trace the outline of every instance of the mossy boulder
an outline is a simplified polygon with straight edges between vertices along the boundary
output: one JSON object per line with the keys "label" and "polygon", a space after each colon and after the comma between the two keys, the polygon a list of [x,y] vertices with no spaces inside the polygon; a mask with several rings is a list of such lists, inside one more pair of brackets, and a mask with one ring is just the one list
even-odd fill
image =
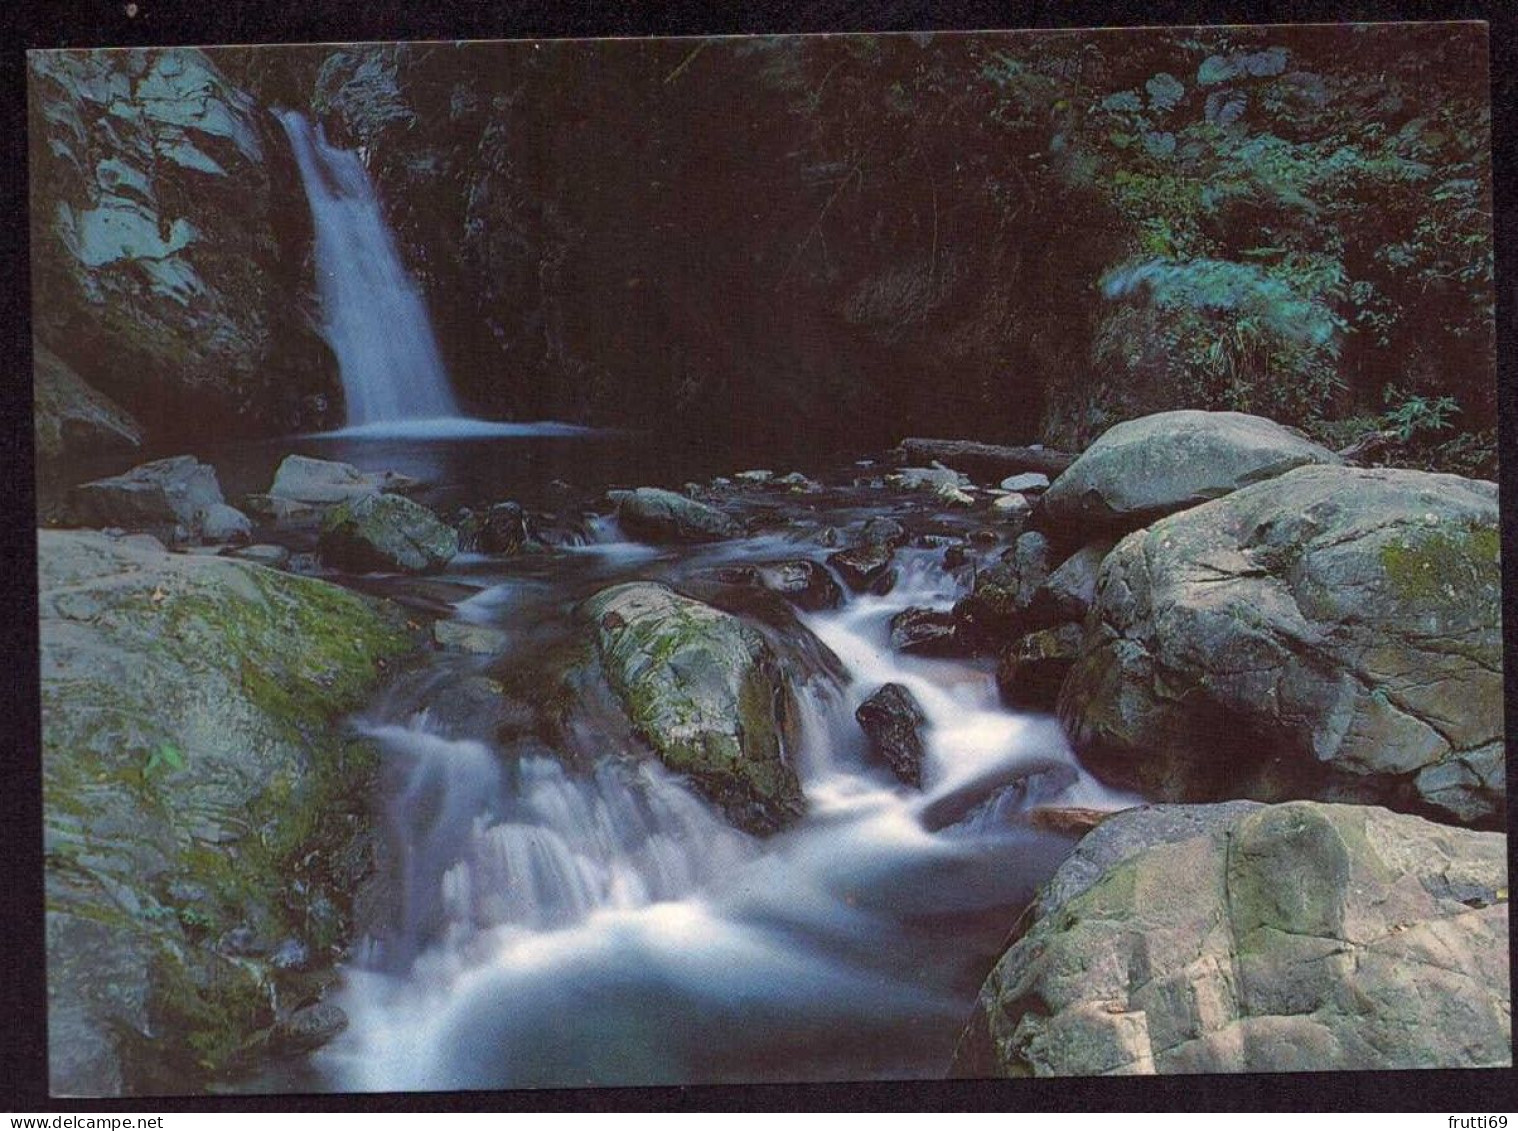
{"label": "mossy boulder", "polygon": [[1506,817],[1498,505],[1495,484],[1424,472],[1315,466],[1299,469],[1164,520],[1123,540],[1104,561],[1080,653],[1063,688],[1059,709],[1080,755],[1101,774],[1164,800],[1212,800],[1235,795],[1270,801],[1299,797],[1365,800],[1495,828]]}
{"label": "mossy boulder", "polygon": [[988,976],[954,1057],[953,1075],[997,1076],[1309,1071],[1491,1067],[1511,1065],[1506,842],[1502,834],[1456,829],[1381,808],[1300,802],[1269,806],[1237,802],[1210,806],[1159,806],[1130,810],[1102,821],[1042,890],[1022,931]]}
{"label": "mossy boulder", "polygon": [[[347,901],[365,867],[365,800],[375,764],[372,750],[340,729],[340,717],[360,704],[390,661],[414,646],[402,622],[388,607],[328,584],[225,558],[173,555],[144,535],[117,539],[95,532],[39,530],[39,598],[51,1088],[57,1094],[149,1093],[200,1088],[232,1073],[309,986],[301,982],[339,957],[347,933]],[[303,956],[298,969],[273,961],[280,949]]]}
{"label": "mossy boulder", "polygon": [[442,569],[458,552],[458,534],[427,508],[402,496],[391,494],[361,494],[335,507],[324,521],[319,541],[319,553],[326,563],[355,572],[393,572],[428,573]]}
{"label": "mossy boulder", "polygon": [[724,540],[741,536],[744,530],[734,519],[715,507],[665,489],[642,487],[634,490],[615,490],[608,493],[608,499],[616,505],[618,521],[629,535],[652,542],[703,542]]}
{"label": "mossy boulder", "polygon": [[777,658],[761,635],[736,617],[682,595],[660,583],[634,582],[603,589],[581,605],[581,613],[592,629],[602,666],[636,731],[670,769],[685,775],[739,827],[760,834],[772,832],[797,818],[805,808],[799,781],[785,754],[795,714],[790,691]]}
{"label": "mossy boulder", "polygon": [[1182,410],[1154,414],[1117,424],[1102,435],[1053,482],[1041,500],[1041,519],[1052,527],[1077,531],[1082,535],[1127,533],[1163,516],[1208,501],[1305,464],[1336,464],[1339,457],[1295,432],[1266,418],[1241,413]]}

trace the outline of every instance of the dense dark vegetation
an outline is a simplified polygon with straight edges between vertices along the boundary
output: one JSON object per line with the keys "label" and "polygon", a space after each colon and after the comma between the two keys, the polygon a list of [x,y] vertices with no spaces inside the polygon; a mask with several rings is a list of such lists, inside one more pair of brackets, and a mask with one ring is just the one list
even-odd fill
{"label": "dense dark vegetation", "polygon": [[[681,413],[691,432],[777,442],[847,436],[863,446],[922,431],[1079,447],[1117,420],[1178,405],[1256,411],[1344,443],[1373,427],[1397,432],[1394,459],[1490,474],[1495,425],[1485,34],[1476,24],[1299,28],[393,46],[216,52],[216,67],[258,106],[266,153],[259,194],[271,286],[288,287],[291,257],[310,236],[299,186],[268,107],[313,108],[332,137],[364,148],[411,264],[423,279],[456,385],[477,412],[649,425]],[[121,397],[107,346],[101,341],[51,343],[90,380]],[[273,430],[317,414],[283,389],[249,408],[259,426]],[[330,364],[297,334],[304,355],[312,392],[331,393]],[[263,371],[287,386],[291,366],[274,351]],[[54,243],[41,234],[39,278],[49,284]],[[67,306],[65,286],[40,297]]]}

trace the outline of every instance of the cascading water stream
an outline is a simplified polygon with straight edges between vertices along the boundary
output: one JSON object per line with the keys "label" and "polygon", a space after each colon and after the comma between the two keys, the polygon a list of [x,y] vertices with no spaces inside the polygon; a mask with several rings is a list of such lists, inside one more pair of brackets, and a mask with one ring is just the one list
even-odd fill
{"label": "cascading water stream", "polygon": [[459,416],[420,290],[403,265],[373,184],[357,153],[330,145],[321,129],[297,111],[281,111],[277,115],[292,145],[313,216],[318,283],[323,315],[323,333],[338,359],[350,428]]}
{"label": "cascading water stream", "polygon": [[[971,998],[1016,911],[1069,848],[1069,840],[1035,828],[1021,815],[1036,803],[1114,808],[1137,800],[1100,787],[1078,768],[1055,722],[1001,710],[989,672],[972,664],[900,656],[887,644],[889,617],[908,606],[948,606],[963,587],[930,553],[905,550],[899,584],[888,597],[857,597],[837,611],[806,616],[805,623],[843,661],[848,682],[804,681],[800,765],[810,813],[792,830],[760,842],[740,832],[654,761],[629,762],[612,747],[580,773],[549,753],[503,759],[481,738],[446,737],[425,712],[367,724],[388,759],[390,833],[403,858],[400,911],[347,976],[339,1001],[352,1023],[315,1061],[330,1085],[347,1089],[435,1089],[931,1076],[943,1071]],[[852,711],[887,680],[910,688],[928,719],[923,791],[908,790],[868,763]],[[524,601],[554,599],[511,579],[459,611],[508,629],[525,615]],[[760,556],[774,549],[755,540],[711,553]],[[619,567],[647,570],[646,558]]]}

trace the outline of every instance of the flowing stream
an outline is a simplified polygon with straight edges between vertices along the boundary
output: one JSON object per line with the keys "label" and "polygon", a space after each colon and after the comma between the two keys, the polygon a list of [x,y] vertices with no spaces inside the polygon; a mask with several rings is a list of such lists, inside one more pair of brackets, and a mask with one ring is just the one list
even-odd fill
{"label": "flowing stream", "polygon": [[[838,610],[804,616],[805,627],[841,661],[842,675],[791,665],[803,711],[800,749],[793,752],[807,794],[808,814],[788,831],[762,841],[738,831],[683,782],[591,718],[573,752],[501,744],[499,727],[445,724],[405,694],[382,698],[358,724],[378,741],[386,762],[385,810],[397,873],[395,910],[350,964],[337,1000],[352,1020],[347,1031],[313,1059],[325,1087],[356,1090],[411,1090],[941,1076],[978,987],[1020,909],[1073,843],[1032,825],[1025,815],[1034,804],[1115,808],[1135,800],[1102,788],[1078,768],[1054,720],[1002,710],[990,671],[972,662],[908,658],[889,649],[889,617],[908,606],[948,608],[968,579],[942,567],[940,551],[907,550],[898,555],[902,579],[888,597],[856,596]],[[693,572],[798,549],[771,537],[676,553],[630,542],[607,520],[536,575],[506,572],[512,560],[464,559],[476,596],[458,606],[456,618],[505,630],[513,640],[504,659],[533,663],[544,625],[566,622],[582,593],[632,576],[680,582]],[[928,718],[923,790],[908,789],[869,763],[853,709],[886,680],[909,687]],[[504,661],[447,657],[438,661],[453,680]]]}
{"label": "flowing stream", "polygon": [[[398,681],[354,724],[381,749],[386,849],[358,946],[337,995],[350,1027],[310,1059],[316,1086],[346,1090],[407,1090],[933,1077],[943,1074],[970,1006],[1017,913],[1074,843],[1027,819],[1035,805],[1114,808],[1134,800],[1103,789],[1078,768],[1054,720],[1002,710],[991,672],[981,663],[903,657],[889,647],[890,617],[908,607],[949,608],[965,589],[970,571],[946,569],[939,550],[901,550],[895,589],[767,630],[793,684],[802,722],[792,758],[806,792],[807,814],[787,831],[761,841],[742,832],[641,748],[594,675],[575,685],[570,725],[555,747],[533,725],[500,717],[498,676],[537,699],[563,686],[550,659],[573,631],[575,605],[598,587],[633,578],[682,583],[741,563],[826,554],[817,543],[771,535],[680,551],[636,544],[604,517],[559,534],[551,553],[502,558],[463,554],[440,580],[455,619],[504,631],[506,644],[487,657],[440,654],[418,678]],[[610,455],[618,477],[639,473],[636,447],[559,424],[499,424],[460,418],[417,285],[405,270],[360,156],[333,146],[301,113],[281,112],[313,213],[324,332],[340,363],[350,427],[315,442],[351,444],[457,498],[507,498],[509,474],[546,481],[536,495],[552,499],[558,466],[598,491]],[[886,681],[906,686],[927,716],[922,790],[908,789],[870,761],[854,709]],[[474,686],[473,708],[448,712],[435,692]],[[881,500],[844,495],[837,522],[872,512]]]}

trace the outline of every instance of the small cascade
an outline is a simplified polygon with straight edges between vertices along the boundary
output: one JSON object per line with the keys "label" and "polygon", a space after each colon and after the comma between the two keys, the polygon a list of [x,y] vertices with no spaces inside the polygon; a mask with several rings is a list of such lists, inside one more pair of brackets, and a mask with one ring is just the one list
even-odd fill
{"label": "small cascade", "polygon": [[384,940],[370,940],[368,966],[399,974],[427,947],[464,948],[479,934],[501,926],[539,932],[570,926],[603,909],[631,909],[685,895],[751,853],[750,840],[728,826],[656,764],[603,760],[590,774],[574,777],[555,759],[528,756],[506,765],[484,741],[446,738],[431,732],[425,713],[403,725],[387,724],[362,728],[385,752],[388,778],[387,826],[399,875],[399,917]]}
{"label": "small cascade", "polygon": [[[939,552],[912,548],[897,552],[897,582],[890,594],[853,596],[840,608],[799,618],[837,658],[843,678],[799,681],[793,757],[807,797],[808,815],[782,833],[760,840],[737,831],[687,782],[650,757],[627,757],[626,737],[600,736],[593,711],[567,749],[495,746],[491,737],[442,739],[412,701],[391,704],[391,723],[370,726],[390,767],[388,818],[404,889],[403,912],[382,925],[403,937],[381,939],[347,971],[338,1002],[352,1024],[314,1060],[327,1081],[344,1089],[439,1089],[933,1076],[947,1063],[970,1002],[1016,914],[1069,849],[1070,840],[1030,821],[1027,811],[1041,805],[1117,808],[1138,800],[1103,788],[1080,769],[1054,720],[1005,711],[984,663],[901,655],[889,643],[890,618],[908,607],[950,608],[970,582],[967,571],[946,570]],[[586,583],[708,572],[719,563],[770,560],[788,544],[762,535],[691,552],[683,559],[594,557],[547,579],[502,579],[459,607],[458,615],[531,637],[531,625],[570,611]],[[908,789],[870,759],[854,711],[885,681],[908,687],[925,716],[923,789]],[[637,549],[611,521],[590,525],[586,546]]]}
{"label": "small cascade", "polygon": [[277,116],[291,142],[312,212],[318,282],[323,314],[322,332],[337,357],[347,406],[348,427],[371,427],[459,416],[422,295],[403,264],[373,184],[357,153],[330,145],[321,128],[296,111],[280,111]]}

